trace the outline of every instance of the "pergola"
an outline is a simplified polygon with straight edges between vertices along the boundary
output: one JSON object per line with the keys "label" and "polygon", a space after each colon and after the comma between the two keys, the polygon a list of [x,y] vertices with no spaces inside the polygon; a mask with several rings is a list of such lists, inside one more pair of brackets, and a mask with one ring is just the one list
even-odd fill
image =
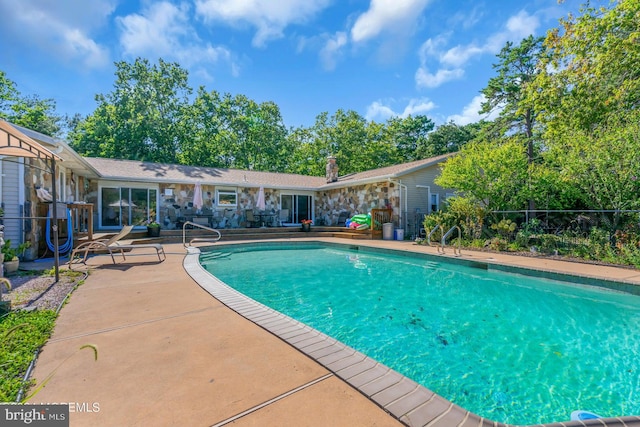
{"label": "pergola", "polygon": [[[0,156],[31,158],[39,159],[43,161],[51,174],[52,180],[52,192],[53,204],[57,203],[56,184],[56,161],[62,161],[62,159],[46,148],[14,127],[4,120],[0,120]],[[54,258],[55,282],[59,281],[59,244],[58,240],[57,211],[56,206],[52,209]]]}

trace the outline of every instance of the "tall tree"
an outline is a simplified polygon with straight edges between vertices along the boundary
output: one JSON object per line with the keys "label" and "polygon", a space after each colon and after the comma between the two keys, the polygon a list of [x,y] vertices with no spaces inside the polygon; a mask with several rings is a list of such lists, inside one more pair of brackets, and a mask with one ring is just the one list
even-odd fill
{"label": "tall tree", "polygon": [[177,163],[178,154],[184,134],[182,119],[188,98],[192,91],[188,84],[188,73],[177,64],[159,60],[158,64],[151,64],[148,60],[137,58],[134,63],[116,62],[116,80],[113,91],[106,95],[101,94],[96,96],[98,107],[95,112],[79,125],[71,135],[73,147],[83,155]]}
{"label": "tall tree", "polygon": [[63,118],[56,113],[56,104],[54,100],[50,99],[41,99],[35,95],[28,97],[24,97],[16,101],[11,107],[11,113],[8,117],[8,120],[13,123],[50,136],[60,136],[63,122]]}
{"label": "tall tree", "polygon": [[[527,86],[534,80],[539,71],[539,65],[544,52],[543,45],[544,37],[529,36],[521,41],[519,45],[515,45],[511,42],[507,42],[505,46],[497,56],[500,61],[493,66],[497,70],[498,75],[490,79],[486,88],[481,91],[487,100],[482,105],[481,113],[486,113],[499,108],[501,113],[495,123],[503,128],[506,135],[518,134],[525,144],[530,173],[533,173],[533,165],[536,155],[535,145],[536,139],[534,134],[538,112],[536,110],[533,103],[528,102],[526,95]],[[535,209],[534,199],[529,199],[527,207],[531,210]]]}
{"label": "tall tree", "polygon": [[497,56],[500,61],[493,66],[497,71],[498,75],[490,79],[486,88],[481,91],[485,97],[480,113],[487,113],[496,109],[500,109],[498,122],[504,126],[506,131],[510,133],[516,132],[524,135],[527,142],[527,155],[530,163],[534,161],[534,130],[537,113],[532,103],[526,103],[526,88],[535,78],[539,71],[538,65],[541,61],[541,56],[544,52],[543,45],[544,38],[530,36],[521,41],[518,46],[508,41]]}
{"label": "tall tree", "polygon": [[14,82],[7,77],[5,72],[0,70],[0,118],[7,119],[10,111],[10,107],[13,103],[19,99],[19,93]]}
{"label": "tall tree", "polygon": [[266,102],[259,104],[243,95],[220,94],[214,91],[208,92],[200,87],[196,98],[185,114],[185,126],[190,136],[182,142],[180,157],[181,162],[187,164],[268,171],[277,171],[285,169],[287,162],[287,154],[292,150],[286,144],[286,131],[278,106],[272,102]]}
{"label": "tall tree", "polygon": [[453,122],[449,122],[439,126],[434,130],[428,134],[426,139],[422,140],[418,143],[416,156],[419,158],[427,158],[447,153],[459,151],[466,143],[474,139],[477,135],[481,127],[485,125],[483,122],[477,123],[473,123],[461,126]]}
{"label": "tall tree", "polygon": [[405,118],[393,117],[386,122],[386,131],[384,136],[387,140],[395,145],[397,157],[397,163],[403,163],[429,157],[437,154],[429,153],[418,149],[425,146],[429,134],[434,128],[434,124],[432,120],[423,115],[417,115],[415,116],[409,116]]}
{"label": "tall tree", "polygon": [[640,28],[640,0],[616,0],[611,9],[586,7],[581,10],[582,15],[561,20],[561,27],[550,31],[545,42],[549,52],[540,68],[541,72],[528,93],[530,101],[536,104],[544,113],[543,117],[547,128],[547,138],[553,140],[561,136],[567,126],[586,130],[595,128],[599,123],[607,121],[609,116],[619,112],[638,108],[640,104],[640,46],[638,39]]}
{"label": "tall tree", "polygon": [[584,7],[578,17],[571,16],[561,21],[561,27],[548,33],[545,43],[549,53],[540,66],[540,73],[528,91],[528,102],[535,103],[538,110],[545,112],[539,117],[545,128],[545,138],[548,149],[543,153],[546,161],[556,167],[565,181],[570,182],[580,191],[581,199],[593,209],[637,209],[640,191],[638,184],[640,169],[638,138],[640,115],[640,42],[640,0],[616,0],[607,8]]}
{"label": "tall tree", "polygon": [[16,83],[9,79],[3,71],[0,71],[0,117],[15,124],[31,129],[50,136],[59,136],[61,132],[61,128],[63,120],[55,111],[56,107],[55,101],[51,99],[41,99],[38,95],[26,96],[22,96],[18,90]]}

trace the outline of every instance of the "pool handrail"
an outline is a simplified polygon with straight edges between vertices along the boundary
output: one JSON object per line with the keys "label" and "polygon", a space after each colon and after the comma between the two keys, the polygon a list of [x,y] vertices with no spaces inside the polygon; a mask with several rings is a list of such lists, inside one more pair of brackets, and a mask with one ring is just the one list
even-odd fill
{"label": "pool handrail", "polygon": [[431,244],[431,238],[438,228],[441,229],[441,235],[443,235],[444,231],[442,225],[438,224],[433,228],[427,236],[427,242],[429,246],[433,246]]}
{"label": "pool handrail", "polygon": [[441,247],[443,255],[445,251],[444,249],[446,245],[446,239],[453,231],[457,229],[458,233],[458,240],[457,255],[456,252],[456,248],[454,244],[453,249],[454,256],[461,256],[460,246],[461,244],[461,231],[460,227],[456,225],[457,226],[454,226],[445,233],[442,237],[441,242]]}
{"label": "pool handrail", "polygon": [[[220,232],[213,228],[189,221],[185,221],[183,225],[183,231],[182,235],[183,245],[186,248],[190,246],[195,242],[210,242],[214,243],[220,240],[222,236]],[[189,241],[189,243],[187,246],[186,239],[186,229],[187,225],[214,232],[218,236],[212,237],[195,237]]]}

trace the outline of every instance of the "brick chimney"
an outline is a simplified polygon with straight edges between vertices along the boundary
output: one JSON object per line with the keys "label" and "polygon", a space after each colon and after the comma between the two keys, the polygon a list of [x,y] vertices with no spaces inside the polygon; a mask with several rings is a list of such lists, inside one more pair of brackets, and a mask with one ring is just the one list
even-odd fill
{"label": "brick chimney", "polygon": [[339,169],[336,163],[336,157],[332,156],[327,157],[326,174],[326,182],[328,183],[337,182],[338,180],[338,171]]}

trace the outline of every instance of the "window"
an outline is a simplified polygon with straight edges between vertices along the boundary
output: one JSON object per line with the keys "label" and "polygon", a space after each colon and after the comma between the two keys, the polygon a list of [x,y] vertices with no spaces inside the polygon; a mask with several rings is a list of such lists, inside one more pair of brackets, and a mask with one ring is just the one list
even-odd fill
{"label": "window", "polygon": [[281,197],[281,210],[287,210],[288,214],[287,223],[299,224],[304,219],[313,219],[313,214],[312,197],[308,195],[284,194]]}
{"label": "window", "polygon": [[101,227],[120,227],[126,225],[140,225],[150,218],[158,220],[156,209],[157,205],[157,189],[151,188],[106,187],[101,187]]}
{"label": "window", "polygon": [[437,194],[431,194],[431,212],[435,212],[438,211],[439,205],[439,195]]}
{"label": "window", "polygon": [[235,190],[216,190],[216,204],[219,206],[228,207],[232,207],[237,206],[237,194]]}

